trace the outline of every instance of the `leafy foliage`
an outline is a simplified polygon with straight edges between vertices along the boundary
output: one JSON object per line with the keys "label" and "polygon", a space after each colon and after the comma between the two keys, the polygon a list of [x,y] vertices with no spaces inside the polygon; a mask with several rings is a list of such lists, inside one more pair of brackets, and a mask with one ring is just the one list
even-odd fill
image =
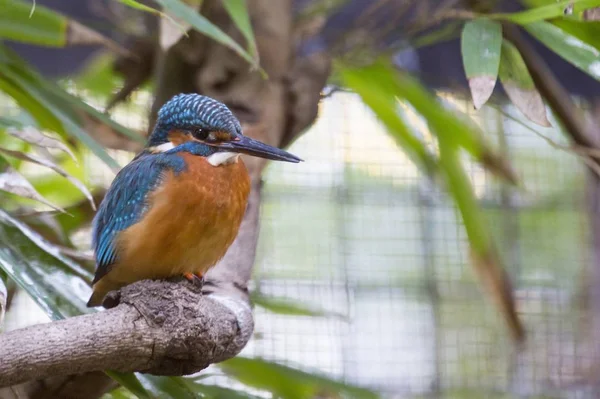
{"label": "leafy foliage", "polygon": [[[32,217],[21,216],[20,212],[38,213],[40,205],[15,198],[19,196],[38,201],[57,209],[62,207],[50,203],[41,187],[53,192],[74,190],[91,202],[95,191],[64,164],[82,159],[82,151],[90,151],[115,171],[120,166],[86,129],[86,120],[93,120],[130,140],[141,142],[143,138],[55,83],[44,78],[33,68],[0,42],[0,91],[16,103],[22,114],[17,118],[0,115],[0,190],[11,194],[2,196],[3,208],[0,212],[0,278],[13,280],[54,320],[90,311],[83,305],[89,292],[90,270],[66,256],[64,249],[46,237],[51,236],[73,250],[69,235],[91,220],[90,204],[80,205],[74,197],[63,206],[69,214],[44,212]],[[384,124],[398,145],[433,179],[445,185],[462,217],[472,250],[474,268],[507,320],[515,339],[523,339],[523,333],[512,299],[509,281],[506,277],[461,158],[463,152],[503,180],[516,184],[517,179],[510,165],[486,142],[484,133],[454,110],[450,110],[408,74],[395,70],[386,57],[358,66],[342,61],[336,63],[336,72],[346,87],[356,92]],[[549,49],[600,81],[600,23],[581,20],[584,8],[600,6],[600,0],[582,0],[564,1],[528,0],[529,10],[510,14],[472,14],[469,18],[452,21],[453,26],[462,24],[461,51],[475,106],[480,109],[491,96],[499,78],[509,98],[525,116],[540,125],[549,125],[544,103],[518,50],[503,37],[502,22],[521,25]],[[0,0],[0,38],[53,47],[63,47],[81,44],[100,44],[121,55],[126,51],[94,30],[50,9],[19,0]],[[310,373],[265,360],[239,357],[218,366],[226,375],[249,387],[270,392],[277,397],[297,399],[311,398],[318,394],[338,393],[349,397],[376,398],[376,393],[339,382],[315,373]],[[194,29],[232,50],[255,68],[259,69],[259,57],[246,0],[223,0],[224,8],[245,39],[247,50],[197,11],[200,1],[157,0],[158,10],[134,0],[115,0],[141,11],[153,13],[172,22],[180,38],[189,29]],[[245,391],[204,384],[199,378],[170,378],[107,372],[130,391],[116,390],[112,397],[162,397],[255,398]],[[331,313],[256,293],[252,296],[257,305],[275,313],[311,317],[330,317]],[[412,129],[400,110],[399,102],[409,105],[426,121],[436,145],[431,145]],[[32,164],[51,170],[54,175],[45,176],[46,186],[24,172]],[[311,14],[327,14],[341,2],[324,2],[329,6],[309,8]],[[444,39],[445,27],[427,36],[436,39],[422,45]],[[103,87],[99,84],[105,95],[113,91],[113,84]],[[574,5],[576,13],[565,16],[565,8]]]}

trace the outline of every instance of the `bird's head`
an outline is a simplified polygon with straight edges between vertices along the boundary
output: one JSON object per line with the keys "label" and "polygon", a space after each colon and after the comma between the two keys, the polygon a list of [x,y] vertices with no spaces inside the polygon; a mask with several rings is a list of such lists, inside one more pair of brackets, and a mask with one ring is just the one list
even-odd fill
{"label": "bird's head", "polygon": [[149,138],[147,146],[151,152],[165,152],[190,142],[194,149],[194,154],[207,157],[214,166],[228,163],[236,159],[239,154],[246,154],[274,160],[298,163],[301,159],[283,150],[268,145],[243,135],[240,123],[230,110],[222,103],[211,98],[197,94],[179,94],[165,103],[159,111],[155,127]]}

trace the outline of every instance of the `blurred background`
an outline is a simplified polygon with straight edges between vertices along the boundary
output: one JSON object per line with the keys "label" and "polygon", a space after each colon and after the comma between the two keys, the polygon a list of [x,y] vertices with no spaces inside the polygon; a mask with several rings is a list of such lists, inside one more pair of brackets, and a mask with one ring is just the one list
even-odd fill
{"label": "blurred background", "polygon": [[[430,170],[415,161],[390,122],[359,84],[344,75],[349,68],[335,66],[321,87],[311,88],[317,95],[315,115],[297,130],[304,132],[292,141],[288,150],[306,160],[301,165],[270,163],[264,171],[260,237],[251,286],[255,312],[255,335],[240,356],[283,367],[293,381],[287,390],[272,389],[251,372],[245,377],[211,366],[196,383],[235,389],[239,397],[308,398],[376,397],[391,398],[598,398],[594,374],[597,365],[594,329],[594,220],[598,217],[591,205],[596,187],[592,171],[596,156],[575,145],[563,115],[552,106],[542,107],[550,125],[540,126],[503,90],[498,90],[489,102],[475,110],[465,74],[460,44],[461,25],[431,45],[415,45],[408,28],[391,30],[376,54],[392,54],[393,63],[400,72],[415,75],[451,116],[467,123],[487,150],[508,163],[519,184],[510,184],[480,156],[466,150],[457,155],[476,204],[478,215],[498,255],[497,263],[510,279],[515,309],[527,333],[526,347],[514,342],[505,322],[506,311],[474,271],[469,253],[476,246],[465,228],[465,213],[449,180],[433,178]],[[7,193],[2,208],[60,247],[63,254],[86,268],[90,254],[90,212],[84,192],[43,166],[22,160],[11,164],[48,202],[74,211],[71,220]],[[6,43],[47,79],[101,113],[129,79],[115,66],[114,55],[97,48],[48,49],[24,44]],[[71,295],[84,297],[89,290],[71,266],[62,269],[27,260],[19,281],[4,264],[9,301],[2,332],[55,319],[47,306],[64,315],[76,314],[77,302],[69,303]],[[50,150],[55,163],[100,198],[114,177],[114,172],[85,141],[41,126],[38,118],[7,90],[0,99],[0,119],[4,124],[0,144],[10,150],[43,155],[34,145],[6,131],[32,125],[68,144],[78,162]],[[299,52],[327,53],[333,61],[361,67],[378,59],[370,52],[346,57],[356,49],[347,23],[370,13],[360,2],[314,2],[329,13],[321,18],[319,33],[297,46]],[[584,113],[594,109],[599,94],[597,76],[582,72],[576,53],[571,59],[527,37]],[[161,95],[160,83],[145,79],[109,110],[111,119],[133,132],[145,132],[152,126],[148,118]],[[395,92],[397,117],[430,154],[443,154],[439,125],[410,96]],[[492,2],[474,9],[476,13],[513,12],[529,7],[560,6],[553,15],[525,23],[562,21],[573,2]],[[102,7],[38,1],[38,5],[69,14],[102,31]],[[136,147],[103,142],[91,134],[121,168],[134,157]],[[600,23],[575,12],[572,18],[594,33]],[[406,2],[382,1],[380,13],[412,7]],[[443,2],[432,9],[470,10],[463,2]],[[129,34],[104,28],[117,43],[128,43]],[[401,13],[394,25],[417,18],[414,9]],[[310,1],[294,2],[294,16],[311,6]],[[6,252],[13,237],[5,228],[2,234]],[[599,35],[583,43],[600,49]],[[138,376],[147,389],[159,386]],[[37,296],[24,286],[39,284]],[[166,388],[156,397],[175,397]],[[123,387],[109,395],[130,395]],[[535,81],[547,104],[553,103]],[[235,397],[211,396],[200,389],[197,397]],[[136,19],[151,15],[135,10]],[[589,63],[600,62],[599,50]],[[11,79],[0,67],[0,78]]]}

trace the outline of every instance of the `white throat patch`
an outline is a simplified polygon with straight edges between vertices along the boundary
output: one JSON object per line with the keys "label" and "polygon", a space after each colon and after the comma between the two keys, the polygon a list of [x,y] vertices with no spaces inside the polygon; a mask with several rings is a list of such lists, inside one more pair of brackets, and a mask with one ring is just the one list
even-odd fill
{"label": "white throat patch", "polygon": [[231,152],[218,152],[207,157],[208,161],[212,166],[216,166],[225,165],[237,162],[240,154]]}
{"label": "white throat patch", "polygon": [[161,144],[152,148],[151,151],[156,153],[159,152],[165,152],[174,148],[175,147],[173,143],[171,142],[167,142],[162,144]]}

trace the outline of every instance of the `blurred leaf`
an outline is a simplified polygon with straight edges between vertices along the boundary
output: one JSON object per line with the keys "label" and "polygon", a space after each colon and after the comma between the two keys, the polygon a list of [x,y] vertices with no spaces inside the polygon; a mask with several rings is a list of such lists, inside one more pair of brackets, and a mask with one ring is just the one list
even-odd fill
{"label": "blurred leaf", "polygon": [[0,272],[0,326],[2,325],[6,311],[7,300],[8,296],[8,291],[6,287],[5,280],[5,274],[6,273]]}
{"label": "blurred leaf", "polygon": [[169,377],[157,376],[146,374],[137,374],[138,378],[148,392],[150,392],[156,398],[179,398],[183,399],[190,398],[196,398],[197,396],[183,381],[182,377]]}
{"label": "blurred leaf", "polygon": [[[178,41],[187,31],[191,25],[180,20],[176,20],[166,13],[141,3],[135,0],[118,0],[122,3],[139,10],[154,14],[161,17],[159,22],[160,26],[159,30],[160,34],[159,42],[162,49],[166,51],[168,49]],[[197,4],[200,0],[196,0]]]}
{"label": "blurred leaf", "polygon": [[115,90],[123,85],[123,78],[114,72],[113,64],[116,58],[110,54],[102,52],[86,63],[85,67],[75,76],[69,76],[77,89],[82,91],[89,92],[91,96],[98,97],[107,98],[114,94]]}
{"label": "blurred leaf", "polygon": [[249,12],[246,0],[222,0],[223,6],[230,16],[236,26],[243,35],[248,45],[252,57],[258,61],[259,56],[254,34],[250,19]]}
{"label": "blurred leaf", "polygon": [[566,0],[558,2],[554,2],[550,4],[540,6],[523,11],[508,14],[491,14],[490,17],[509,20],[518,24],[524,25],[553,18],[563,17],[566,8],[572,5],[576,5],[580,8],[590,8],[600,6],[600,0]]}
{"label": "blurred leaf", "polygon": [[[217,26],[204,17],[195,9],[190,7],[180,0],[156,0],[156,2],[162,6],[164,13],[177,20],[184,22],[195,29],[199,32],[211,38],[221,44],[231,49],[248,62],[255,67],[258,67],[258,60],[254,58],[229,36]],[[158,11],[145,6],[142,10],[156,14]],[[126,3],[138,3],[133,0],[120,0]],[[140,7],[135,7],[141,9]]]}
{"label": "blurred leaf", "polygon": [[321,375],[306,372],[259,358],[247,358],[237,356],[218,365],[225,373],[234,377],[242,383],[255,388],[267,390],[276,396],[286,399],[313,399],[317,393],[327,392],[343,394],[358,398],[367,399],[379,397],[376,393],[367,389],[345,384]]}
{"label": "blurred leaf", "polygon": [[103,146],[97,142],[86,132],[80,127],[74,111],[71,107],[65,105],[63,101],[55,95],[47,90],[43,82],[34,74],[24,70],[22,65],[19,69],[19,61],[16,65],[8,65],[0,62],[0,77],[4,76],[8,80],[29,96],[34,98],[57,119],[60,121],[65,131],[86,145],[90,150],[110,167],[116,170],[121,168],[118,164],[106,151]]}
{"label": "blurred leaf", "polygon": [[[381,61],[370,66],[361,68],[365,77],[370,77],[380,82],[378,95],[383,95],[382,87],[387,92],[407,101],[422,115],[433,128],[435,134],[451,137],[454,142],[465,150],[490,171],[512,183],[516,183],[517,179],[507,161],[502,157],[494,152],[485,141],[481,132],[472,124],[456,116],[454,111],[445,108],[438,100],[413,78],[396,70],[386,61]],[[372,108],[371,104],[366,103]]]}
{"label": "blurred leaf", "polygon": [[145,143],[147,138],[126,127],[116,122],[106,114],[99,111],[74,95],[67,92],[56,86],[51,86],[47,88],[54,94],[62,99],[67,103],[72,106],[87,114],[90,118],[94,118],[104,124],[112,128],[116,131],[133,140],[140,143]]}
{"label": "blurred leaf", "polygon": [[500,61],[501,46],[502,40],[502,28],[500,23],[482,18],[465,23],[461,38],[461,50],[464,67],[473,99],[475,108],[478,109],[489,99],[493,92],[496,83]]}
{"label": "blurred leaf", "polygon": [[[30,296],[51,319],[56,320],[93,311],[86,307],[86,298],[90,293],[89,283],[93,275],[71,260],[61,254],[59,249],[45,240],[37,233],[24,224],[0,209],[0,266],[21,288],[27,292]],[[110,372],[108,374],[141,398],[149,398],[149,394],[143,395],[144,390],[133,374],[126,374]]]}
{"label": "blurred leaf", "polygon": [[461,215],[469,241],[471,247],[472,263],[480,280],[505,319],[514,340],[519,343],[525,339],[525,332],[517,313],[509,279],[503,268],[497,255],[489,232],[487,223],[480,209],[470,181],[460,161],[460,154],[458,146],[453,142],[451,137],[441,134],[439,139],[440,153],[440,163],[441,169],[445,175],[448,189]]}
{"label": "blurred leaf", "polygon": [[537,90],[524,61],[519,52],[513,44],[505,40],[502,42],[502,51],[499,76],[503,86],[509,98],[522,113],[530,120],[542,126],[549,127],[550,123],[547,118],[546,108],[541,96]]}
{"label": "blurred leaf", "polygon": [[251,300],[254,304],[274,313],[285,315],[302,316],[325,317],[333,316],[345,318],[344,316],[339,314],[322,310],[312,309],[300,303],[284,298],[266,296],[257,292],[252,292],[250,296]]}
{"label": "blurred leaf", "polygon": [[77,160],[74,154],[69,147],[59,140],[48,136],[36,129],[32,127],[27,126],[25,127],[7,129],[7,133],[15,137],[27,142],[43,148],[51,148],[58,149],[66,153],[75,161]]}
{"label": "blurred leaf", "polygon": [[152,397],[146,390],[138,379],[135,374],[131,373],[123,373],[110,370],[112,371],[105,371],[106,374],[120,384],[125,387],[131,392],[141,399],[151,399]]}
{"label": "blurred leaf", "polygon": [[209,399],[259,399],[263,397],[252,395],[247,393],[242,390],[238,391],[233,389],[222,387],[215,385],[205,385],[192,382],[187,379],[183,379],[188,381],[187,383],[193,391],[202,394],[202,398]]}
{"label": "blurred leaf", "polygon": [[586,43],[575,37],[570,35],[558,27],[546,22],[536,22],[525,26],[526,30],[537,39],[564,59],[596,79],[600,81],[600,51]]}
{"label": "blurred leaf", "polygon": [[84,184],[80,181],[69,174],[63,169],[50,160],[21,152],[19,151],[10,150],[0,147],[0,152],[15,158],[34,163],[44,166],[54,171],[69,181],[83,193],[89,201],[93,209],[95,210],[96,206],[93,200],[92,195]]}
{"label": "blurred leaf", "polygon": [[58,119],[42,105],[39,102],[35,97],[24,91],[19,87],[7,80],[0,74],[0,91],[5,93],[14,100],[34,118],[40,127],[60,133],[65,133],[62,125]]}
{"label": "blurred leaf", "polygon": [[[475,266],[485,285],[490,291],[495,300],[501,300],[500,308],[504,315],[511,320],[511,332],[519,338],[522,334],[522,329],[519,323],[512,300],[512,291],[507,290],[508,282],[500,266],[492,255],[493,249],[489,233],[483,220],[471,186],[458,158],[459,150],[464,148],[481,163],[511,181],[516,181],[512,171],[504,159],[494,154],[484,142],[480,132],[469,124],[456,117],[452,111],[447,109],[432,95],[416,81],[409,76],[396,70],[386,61],[381,61],[373,65],[357,69],[345,69],[341,73],[349,87],[358,89],[364,92],[370,92],[369,102],[365,101],[379,116],[383,102],[374,100],[396,96],[409,102],[425,118],[433,133],[438,139],[441,154],[444,145],[444,163],[441,159],[437,164],[439,173],[443,178],[462,215],[474,253]],[[386,111],[393,114],[395,109],[391,108]],[[364,80],[356,80],[357,75]],[[388,119],[393,120],[391,114]]]}
{"label": "blurred leaf", "polygon": [[13,168],[4,157],[0,156],[0,190],[22,197],[35,200],[51,207],[56,210],[64,211],[62,208],[58,207],[45,199],[42,195],[38,193],[28,180],[26,179]]}
{"label": "blurred leaf", "polygon": [[56,256],[41,248],[39,243],[43,243],[47,247],[53,245],[48,243],[36,233],[0,209],[0,267],[23,289],[27,292],[30,296],[51,319],[56,320],[80,314],[86,311],[85,301],[81,297],[88,285],[85,281],[69,272],[70,268],[63,262],[62,255]]}
{"label": "blurred leaf", "polygon": [[552,23],[568,34],[595,48],[600,51],[600,22],[591,22],[577,21],[575,20],[562,18],[553,20]]}
{"label": "blurred leaf", "polygon": [[56,47],[63,47],[71,45],[86,45],[97,44],[105,46],[112,50],[124,54],[128,53],[116,43],[97,32],[46,7],[19,0],[0,0],[0,39],[8,39],[25,43]]}
{"label": "blurred leaf", "polygon": [[412,133],[398,114],[398,103],[396,94],[389,82],[389,71],[381,71],[379,67],[353,68],[338,64],[337,68],[344,85],[356,92],[383,123],[396,141],[405,151],[415,164],[422,167],[428,175],[434,175],[437,161],[429,152],[424,144],[416,137]]}

